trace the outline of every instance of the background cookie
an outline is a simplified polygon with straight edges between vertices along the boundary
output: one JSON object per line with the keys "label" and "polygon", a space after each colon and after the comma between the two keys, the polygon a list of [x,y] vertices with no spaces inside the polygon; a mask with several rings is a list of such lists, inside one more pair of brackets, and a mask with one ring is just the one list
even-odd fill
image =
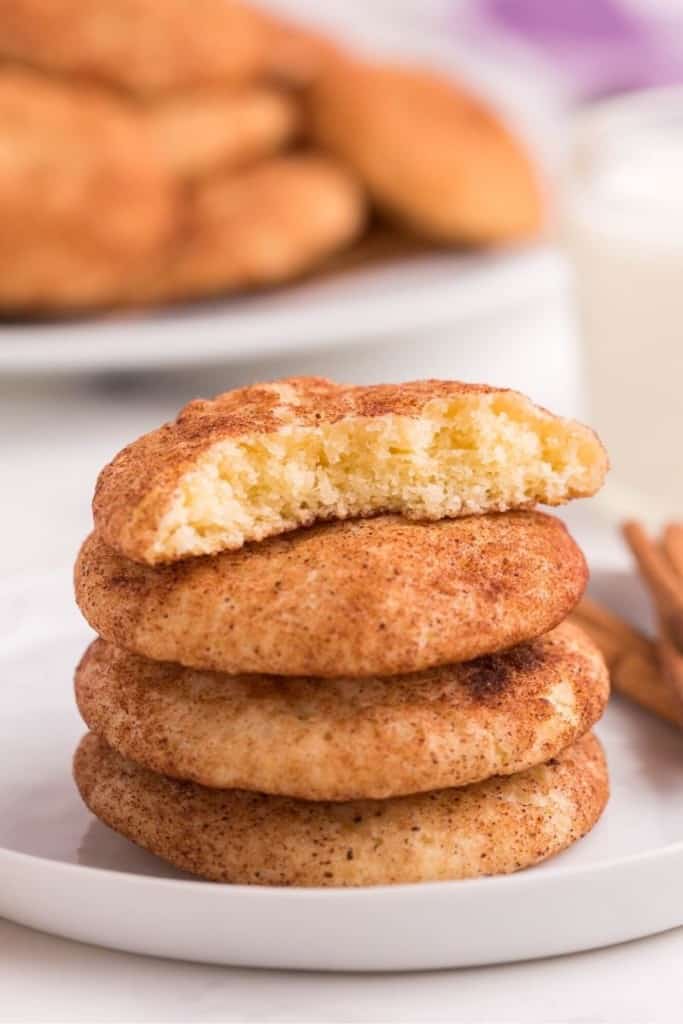
{"label": "background cookie", "polygon": [[277,39],[268,31],[268,22],[258,11],[235,0],[184,0],[130,0],[3,0],[0,54],[20,59],[45,69],[103,81],[142,96],[204,84],[242,82],[267,72],[274,62],[277,71],[283,72],[277,57]]}
{"label": "background cookie", "polygon": [[165,97],[145,107],[148,127],[167,167],[185,180],[210,175],[216,171],[234,168],[271,155],[292,139],[300,124],[300,111],[294,100],[282,90],[263,86],[251,86],[240,89],[207,87]]}
{"label": "background cookie", "polygon": [[542,213],[539,187],[532,164],[520,143],[485,104],[448,79],[426,70],[340,59],[328,63],[310,88],[309,107],[312,137],[346,162],[356,171],[380,207],[406,225],[438,242],[488,243],[525,237],[538,232]]}
{"label": "background cookie", "polygon": [[136,107],[101,89],[55,81],[21,68],[0,68],[0,121],[2,125],[0,172],[0,306],[6,309],[43,311],[55,308],[79,308],[116,302],[137,274],[159,255],[174,237],[178,224],[177,195],[172,181]]}
{"label": "background cookie", "polygon": [[275,157],[234,173],[215,175],[199,182],[187,201],[183,234],[176,249],[137,286],[131,298],[143,302],[185,299],[279,283],[304,273],[334,251],[351,241],[361,230],[365,219],[365,197],[354,177],[332,159],[312,154],[294,154]]}
{"label": "background cookie", "polygon": [[588,578],[584,557],[560,520],[539,512],[514,512],[433,522],[414,522],[395,516],[327,523],[218,555],[151,568],[125,559],[94,534],[84,543],[75,568],[76,598],[85,617],[102,638],[150,658],[229,673],[261,672],[290,676],[360,676],[405,673],[497,651],[542,635],[563,620],[580,598]]}
{"label": "background cookie", "polygon": [[538,640],[504,653],[415,675],[351,680],[284,679],[273,676],[228,676],[199,672],[143,659],[97,640],[88,650],[76,672],[76,700],[87,725],[123,755],[155,771],[219,788],[238,788],[315,800],[345,800],[368,797],[381,798],[467,784],[496,775],[508,775],[547,760],[584,735],[602,714],[608,697],[608,675],[600,653],[579,629],[565,624]]}
{"label": "background cookie", "polygon": [[82,741],[75,755],[74,775],[83,799],[92,812],[113,829],[180,868],[215,881],[263,885],[354,886],[456,879],[513,872],[556,854],[588,832],[598,819],[608,798],[607,768],[599,742],[591,734],[547,764],[504,779],[494,779],[468,787],[382,801],[357,801],[342,804],[316,803],[235,791],[217,791],[164,778],[126,761],[90,733]]}

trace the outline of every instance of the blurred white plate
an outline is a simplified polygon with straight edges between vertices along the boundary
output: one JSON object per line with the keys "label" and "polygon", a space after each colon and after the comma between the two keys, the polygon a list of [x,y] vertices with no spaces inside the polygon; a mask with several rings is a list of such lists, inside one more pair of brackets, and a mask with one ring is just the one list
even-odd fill
{"label": "blurred white plate", "polygon": [[565,272],[559,256],[550,248],[536,247],[482,255],[437,254],[417,256],[380,266],[346,272],[335,277],[293,285],[277,291],[143,314],[137,313],[62,323],[0,324],[0,373],[93,371],[175,367],[213,363],[248,363],[274,356],[287,356],[382,340],[465,321],[483,314],[504,313],[510,306],[526,303],[561,287]]}
{"label": "blurred white plate", "polygon": [[[615,701],[599,730],[609,756],[613,796],[603,819],[588,837],[551,862],[511,876],[470,881],[350,890],[260,888],[203,883],[182,875],[102,826],[81,805],[70,776],[71,753],[83,729],[73,705],[70,679],[89,635],[72,604],[70,576],[66,573],[0,586],[0,750],[0,915],[51,933],[127,951],[190,960],[261,967],[343,970],[400,970],[464,966],[547,956],[604,946],[683,924],[683,744],[680,733],[633,708]],[[623,598],[629,579],[602,574],[600,585]]]}

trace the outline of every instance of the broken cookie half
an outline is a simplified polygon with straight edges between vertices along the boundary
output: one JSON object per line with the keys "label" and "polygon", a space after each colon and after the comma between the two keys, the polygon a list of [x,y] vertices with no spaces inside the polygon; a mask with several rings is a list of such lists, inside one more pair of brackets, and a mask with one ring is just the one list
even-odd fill
{"label": "broken cookie half", "polygon": [[431,520],[561,503],[596,493],[608,469],[606,452],[596,435],[581,423],[552,415],[517,392],[452,381],[425,381],[395,385],[351,387],[313,376],[250,386],[188,404],[175,420],[127,445],[99,476],[94,502],[95,527],[104,542],[130,559],[153,565],[231,549],[319,521],[394,512],[410,518]]}

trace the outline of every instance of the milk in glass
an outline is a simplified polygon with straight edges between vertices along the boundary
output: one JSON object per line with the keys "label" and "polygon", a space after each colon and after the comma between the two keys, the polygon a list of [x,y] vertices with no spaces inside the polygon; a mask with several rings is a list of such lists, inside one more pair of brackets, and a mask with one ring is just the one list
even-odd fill
{"label": "milk in glass", "polygon": [[580,124],[565,208],[565,232],[575,271],[579,321],[590,418],[610,452],[612,470],[602,497],[603,506],[616,518],[640,517],[654,527],[669,519],[683,519],[683,89],[650,92],[608,103],[586,116]]}

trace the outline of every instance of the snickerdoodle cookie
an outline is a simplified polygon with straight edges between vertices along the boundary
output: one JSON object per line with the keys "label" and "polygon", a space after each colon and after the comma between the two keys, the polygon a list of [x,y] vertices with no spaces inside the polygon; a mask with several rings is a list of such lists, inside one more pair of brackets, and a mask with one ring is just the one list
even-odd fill
{"label": "snickerdoodle cookie", "polygon": [[603,713],[609,690],[607,670],[599,651],[579,628],[565,624],[535,641],[500,654],[411,675],[327,680],[252,675],[232,676],[200,672],[144,659],[98,640],[88,649],[76,672],[76,700],[87,725],[123,755],[155,771],[218,788],[237,788],[315,800],[383,798],[466,784],[497,775],[509,775],[547,760],[583,736]]}
{"label": "snickerdoodle cookie", "polygon": [[391,515],[324,523],[232,551],[154,567],[134,563],[107,546],[95,532],[84,542],[75,569],[76,598],[86,619],[103,638],[146,657],[234,674],[247,672],[324,677],[382,675],[406,673],[499,651],[543,634],[563,620],[581,597],[588,577],[583,555],[560,519],[533,510],[429,522],[418,522]]}
{"label": "snickerdoodle cookie", "polygon": [[340,58],[327,64],[310,89],[310,113],[313,138],[355,170],[379,206],[399,222],[438,242],[486,244],[531,236],[538,231],[543,214],[537,172],[520,142],[486,103],[449,79],[426,70]]}
{"label": "snickerdoodle cookie", "polygon": [[353,174],[331,157],[305,151],[273,157],[243,168],[209,175],[189,190],[183,212],[183,230],[175,247],[170,247],[163,259],[138,280],[130,295],[132,302],[145,303],[187,299],[281,283],[301,275],[356,238],[364,226],[366,213],[365,195]]}
{"label": "snickerdoodle cookie", "polygon": [[299,127],[301,120],[296,102],[285,91],[262,85],[251,85],[240,89],[206,87],[164,97],[141,108],[155,145],[166,165],[172,173],[185,180],[193,180],[221,171],[233,169],[273,155],[292,139]]}
{"label": "snickerdoodle cookie", "polygon": [[[132,103],[97,86],[50,79],[22,67],[0,66],[0,307],[3,311],[45,313],[55,310],[78,310],[117,302],[146,267],[157,260],[176,236],[179,212],[174,180],[152,140],[144,117]],[[0,38],[4,30],[5,7],[0,8]]]}
{"label": "snickerdoodle cookie", "polygon": [[608,470],[605,450],[596,435],[581,423],[552,415],[517,392],[454,381],[428,380],[395,385],[343,386],[323,378],[303,377],[245,387],[187,405],[175,420],[129,444],[100,474],[93,506],[96,529],[107,544],[136,561],[157,564],[201,554],[211,554],[285,532],[320,519],[337,519],[397,511],[413,519],[436,519],[562,502],[595,493]]}
{"label": "snickerdoodle cookie", "polygon": [[17,59],[45,70],[106,83],[139,96],[147,97],[208,84],[241,83],[271,74],[286,77],[291,64],[295,71],[319,55],[321,43],[311,33],[297,32],[239,0],[163,0],[51,0],[2,0],[2,24],[0,34],[0,57]]}
{"label": "snickerdoodle cookie", "polygon": [[590,734],[546,764],[507,778],[494,778],[476,785],[387,800],[319,803],[231,790],[211,790],[193,783],[170,780],[127,761],[91,733],[82,740],[75,757],[74,774],[84,802],[105,824],[181,869],[215,881],[264,885],[326,886],[358,886],[468,878],[513,872],[536,863],[570,846],[593,827],[607,802],[609,785],[603,752],[597,739]]}

